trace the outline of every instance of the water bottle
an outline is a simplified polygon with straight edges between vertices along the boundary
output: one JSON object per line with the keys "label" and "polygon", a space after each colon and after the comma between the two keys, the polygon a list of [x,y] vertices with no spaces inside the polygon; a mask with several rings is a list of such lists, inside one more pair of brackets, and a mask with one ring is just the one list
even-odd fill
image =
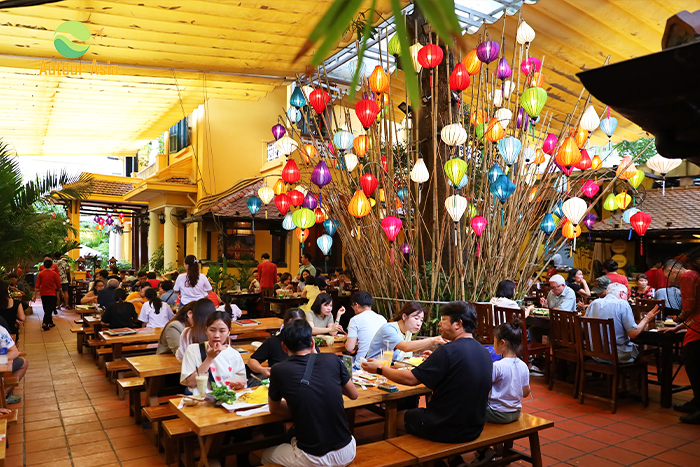
{"label": "water bottle", "polygon": [[5,341],[0,339],[0,364],[7,364],[8,362],[7,349]]}

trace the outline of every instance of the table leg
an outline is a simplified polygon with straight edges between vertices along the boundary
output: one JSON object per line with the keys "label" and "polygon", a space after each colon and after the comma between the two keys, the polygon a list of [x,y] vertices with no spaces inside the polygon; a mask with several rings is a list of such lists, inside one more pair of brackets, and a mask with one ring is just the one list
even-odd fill
{"label": "table leg", "polygon": [[159,397],[158,395],[163,382],[163,376],[157,376],[153,377],[145,378],[146,394],[146,406],[152,407],[159,405]]}
{"label": "table leg", "polygon": [[661,386],[660,401],[661,408],[670,408],[672,404],[673,366],[673,344],[669,343],[664,343],[660,345],[661,357],[661,366],[660,370],[661,374],[657,376]]}
{"label": "table leg", "polygon": [[83,348],[85,336],[85,334],[79,332],[77,335],[77,350],[79,354],[83,354]]}
{"label": "table leg", "polygon": [[393,438],[398,436],[397,421],[398,413],[397,409],[398,405],[398,400],[390,400],[385,402],[385,427],[384,438],[386,439]]}
{"label": "table leg", "polygon": [[206,436],[198,436],[201,453],[198,467],[212,467],[219,466],[220,462],[216,459],[210,458],[210,454],[215,454],[219,451],[223,438],[223,433]]}
{"label": "table leg", "polygon": [[122,354],[122,344],[120,343],[114,343],[113,346],[113,361],[121,360]]}
{"label": "table leg", "polygon": [[542,461],[540,445],[539,436],[537,432],[529,435],[530,445],[532,464],[533,467],[542,467]]}

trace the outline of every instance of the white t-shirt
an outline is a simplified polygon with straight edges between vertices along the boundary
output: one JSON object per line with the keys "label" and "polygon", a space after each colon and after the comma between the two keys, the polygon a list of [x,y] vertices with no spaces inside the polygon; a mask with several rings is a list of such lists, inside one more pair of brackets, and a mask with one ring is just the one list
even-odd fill
{"label": "white t-shirt", "polygon": [[[235,321],[242,316],[242,312],[238,306],[234,304],[231,304],[232,314],[232,320]],[[215,310],[220,311],[226,311],[225,306],[225,304],[222,304]]]}
{"label": "white t-shirt", "polygon": [[174,316],[171,308],[166,302],[162,302],[158,315],[153,307],[148,301],[142,305],[138,320],[147,324],[145,325],[150,328],[163,328]]}
{"label": "white t-shirt", "polygon": [[7,329],[2,326],[0,326],[0,340],[2,340],[4,344],[5,348],[9,350],[11,347],[15,346],[15,343],[11,336],[7,330]]}
{"label": "white t-shirt", "polygon": [[183,273],[178,276],[174,285],[174,290],[180,293],[180,303],[184,305],[190,302],[205,298],[212,289],[211,285],[205,275],[200,272],[197,284],[193,287],[188,285],[187,278],[187,274]]}
{"label": "white t-shirt", "polygon": [[[240,354],[229,345],[213,360],[210,369],[217,385],[222,385],[231,378],[235,378],[246,379],[246,374],[245,365]],[[190,344],[184,354],[181,370],[181,384],[185,384],[185,380],[200,367],[203,361],[201,357],[200,344]],[[194,395],[199,395],[197,388],[190,389]],[[210,393],[211,388],[207,389]]]}
{"label": "white t-shirt", "polygon": [[348,327],[348,338],[356,337],[358,349],[356,355],[356,360],[360,358],[366,358],[371,342],[377,332],[383,325],[387,323],[386,319],[372,310],[366,310],[350,319]]}
{"label": "white t-shirt", "polygon": [[523,387],[529,386],[529,370],[526,364],[520,358],[504,358],[493,363],[492,378],[492,387],[487,404],[495,411],[500,412],[514,412],[521,409],[522,405],[521,403],[523,396]]}
{"label": "white t-shirt", "polygon": [[493,297],[490,301],[491,304],[502,308],[509,308],[520,309],[520,306],[514,300],[503,297]]}

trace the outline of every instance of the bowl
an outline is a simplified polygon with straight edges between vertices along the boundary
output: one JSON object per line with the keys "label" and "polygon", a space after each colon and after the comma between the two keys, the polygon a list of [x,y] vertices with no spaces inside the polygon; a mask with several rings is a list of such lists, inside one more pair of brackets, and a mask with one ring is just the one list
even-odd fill
{"label": "bowl", "polygon": [[253,341],[251,344],[251,346],[254,351],[258,349],[262,344],[262,342],[258,341]]}

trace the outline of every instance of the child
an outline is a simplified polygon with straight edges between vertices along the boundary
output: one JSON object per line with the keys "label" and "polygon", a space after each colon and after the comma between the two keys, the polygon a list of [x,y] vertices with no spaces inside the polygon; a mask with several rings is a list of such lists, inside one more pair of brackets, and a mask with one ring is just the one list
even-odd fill
{"label": "child", "polygon": [[[522,341],[522,322],[516,318],[513,322],[501,324],[494,330],[494,348],[496,353],[502,355],[502,359],[493,363],[492,382],[492,387],[486,410],[486,422],[490,423],[505,424],[519,420],[522,406],[521,399],[530,395],[529,372],[528,366],[518,357]],[[496,454],[496,450],[488,449],[478,450],[476,460],[470,465],[480,465],[489,462]]]}

